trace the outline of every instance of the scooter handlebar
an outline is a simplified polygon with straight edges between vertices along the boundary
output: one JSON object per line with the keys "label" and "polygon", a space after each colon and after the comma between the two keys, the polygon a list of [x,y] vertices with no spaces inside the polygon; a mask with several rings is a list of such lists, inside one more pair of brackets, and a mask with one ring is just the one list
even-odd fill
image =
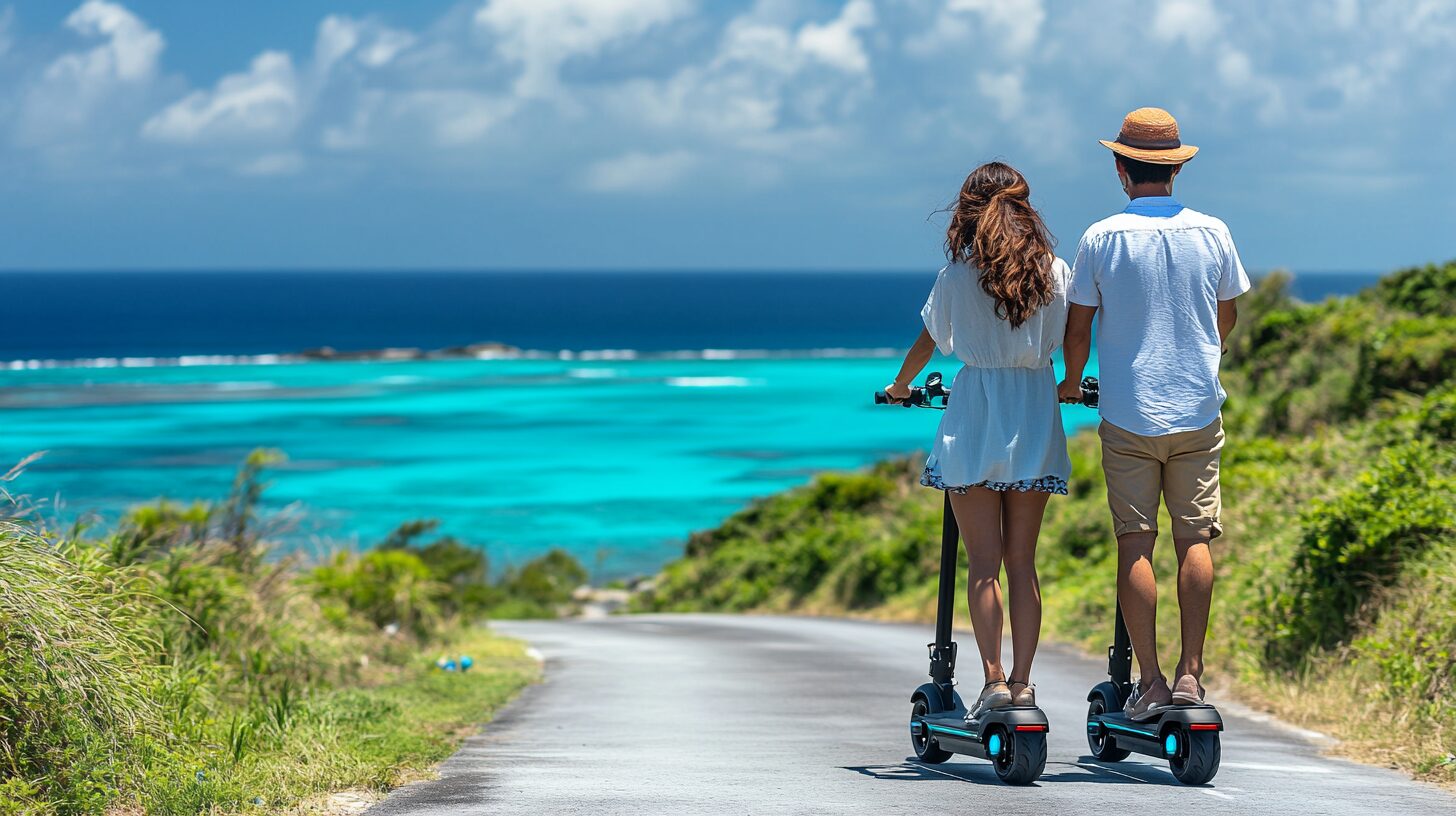
{"label": "scooter handlebar", "polygon": [[[898,405],[902,407],[923,407],[945,409],[951,391],[944,387],[940,373],[935,372],[928,375],[924,387],[911,387],[909,397],[904,400],[893,399],[884,391],[876,391],[874,399],[876,405]],[[1100,391],[1098,379],[1094,377],[1084,377],[1080,384],[1083,395],[1080,404],[1090,408],[1098,408],[1100,400]]]}

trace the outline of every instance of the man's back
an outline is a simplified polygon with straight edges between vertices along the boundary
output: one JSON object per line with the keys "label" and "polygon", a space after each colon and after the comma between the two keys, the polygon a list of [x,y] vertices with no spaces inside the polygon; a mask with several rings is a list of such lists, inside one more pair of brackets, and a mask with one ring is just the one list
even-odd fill
{"label": "man's back", "polygon": [[1145,437],[1202,429],[1216,419],[1225,397],[1217,376],[1221,347],[1218,329],[1218,300],[1230,300],[1248,290],[1249,282],[1225,225],[1220,220],[1181,206],[1170,195],[1134,199],[1124,211],[1089,227],[1078,248],[1068,300],[1086,306],[1099,307],[1098,350],[1102,418],[1114,425]]}

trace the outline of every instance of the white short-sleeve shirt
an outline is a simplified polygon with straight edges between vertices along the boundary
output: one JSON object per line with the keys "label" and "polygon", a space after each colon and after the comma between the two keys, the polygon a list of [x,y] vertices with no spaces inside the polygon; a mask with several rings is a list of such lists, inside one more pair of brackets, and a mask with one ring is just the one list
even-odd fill
{"label": "white short-sleeve shirt", "polygon": [[1226,396],[1218,379],[1221,347],[1217,323],[1218,302],[1234,299],[1251,287],[1226,225],[1221,220],[1184,207],[1169,196],[1134,198],[1125,211],[1093,224],[1080,240],[1067,299],[1072,303],[1100,308],[1097,341],[1102,419],[1118,427],[1145,437],[1202,429],[1217,418]]}

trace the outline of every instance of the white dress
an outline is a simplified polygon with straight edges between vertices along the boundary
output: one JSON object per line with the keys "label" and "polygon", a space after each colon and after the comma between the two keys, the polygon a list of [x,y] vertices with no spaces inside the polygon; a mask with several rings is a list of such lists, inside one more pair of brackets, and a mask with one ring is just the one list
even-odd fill
{"label": "white dress", "polygon": [[960,492],[976,485],[994,490],[1038,491],[1065,494],[1071,469],[1050,358],[1062,341],[1067,318],[1067,291],[1071,273],[1065,261],[1053,259],[1054,298],[1016,329],[996,314],[995,301],[980,287],[978,271],[961,262],[942,268],[922,312],[923,323],[943,354],[955,356],[964,364],[951,385],[951,395],[920,482],[927,486]]}

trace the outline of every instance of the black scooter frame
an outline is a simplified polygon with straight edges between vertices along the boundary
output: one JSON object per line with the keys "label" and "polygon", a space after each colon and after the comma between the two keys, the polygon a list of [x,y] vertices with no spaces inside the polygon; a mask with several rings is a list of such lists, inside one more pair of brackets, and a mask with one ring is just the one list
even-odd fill
{"label": "black scooter frame", "polygon": [[1088,694],[1087,737],[1094,758],[1104,761],[1120,761],[1131,752],[1167,759],[1174,777],[1185,784],[1198,785],[1208,783],[1217,772],[1221,754],[1219,733],[1225,728],[1219,712],[1211,705],[1173,706],[1163,709],[1159,717],[1144,721],[1132,721],[1123,714],[1123,708],[1135,689],[1131,676],[1133,653],[1123,613],[1118,603],[1115,617],[1114,640],[1108,651],[1108,680],[1097,685]]}
{"label": "black scooter frame", "polygon": [[965,722],[967,711],[953,684],[958,645],[951,639],[958,567],[959,533],[948,494],[944,501],[935,640],[928,645],[930,681],[917,688],[910,698],[913,706],[910,727],[918,758],[927,762],[943,762],[952,754],[958,753],[992,761],[999,778],[1010,784],[1028,784],[1040,776],[1046,762],[1046,737],[1050,725],[1043,711],[1036,707],[1012,707],[996,709],[984,715],[975,723]]}

